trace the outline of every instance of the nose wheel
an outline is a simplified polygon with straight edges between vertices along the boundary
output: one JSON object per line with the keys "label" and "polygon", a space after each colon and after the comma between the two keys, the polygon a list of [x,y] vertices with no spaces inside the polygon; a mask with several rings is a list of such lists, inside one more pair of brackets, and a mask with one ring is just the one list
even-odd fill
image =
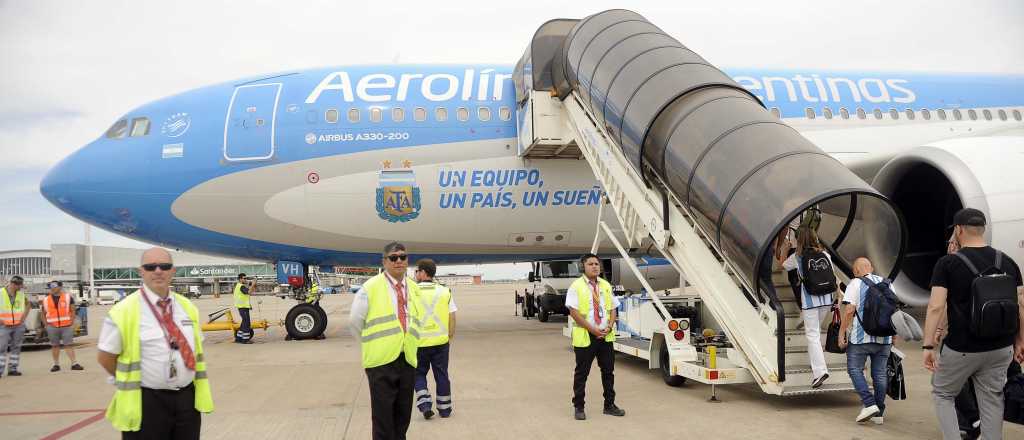
{"label": "nose wheel", "polygon": [[287,332],[292,339],[313,339],[318,337],[324,333],[327,323],[327,317],[326,312],[316,304],[302,303],[293,307],[286,316],[285,325]]}

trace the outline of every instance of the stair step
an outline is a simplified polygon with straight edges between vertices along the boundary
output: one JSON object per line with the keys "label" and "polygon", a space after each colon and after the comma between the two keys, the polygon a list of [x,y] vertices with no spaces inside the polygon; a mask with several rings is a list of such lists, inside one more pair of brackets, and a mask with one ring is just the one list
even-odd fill
{"label": "stair step", "polygon": [[813,388],[809,385],[785,386],[781,395],[784,396],[793,396],[819,394],[834,392],[846,392],[856,390],[851,384],[825,384],[818,388]]}
{"label": "stair step", "polygon": [[[789,366],[788,364],[786,370],[787,375],[792,375],[805,373],[809,373],[813,370],[809,364],[805,364],[803,365],[795,365]],[[847,367],[846,363],[832,363],[827,365],[828,371],[833,372],[833,371],[842,372],[846,371]],[[836,376],[830,373],[830,379]]]}

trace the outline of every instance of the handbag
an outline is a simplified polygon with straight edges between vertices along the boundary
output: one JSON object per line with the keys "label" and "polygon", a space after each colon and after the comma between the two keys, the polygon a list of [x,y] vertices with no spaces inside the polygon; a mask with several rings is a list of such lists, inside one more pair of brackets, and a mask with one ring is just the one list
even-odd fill
{"label": "handbag", "polygon": [[893,348],[887,361],[887,369],[888,385],[886,393],[893,400],[906,400],[907,398],[905,379],[902,364],[903,356],[901,352]]}
{"label": "handbag", "polygon": [[846,348],[840,346],[839,341],[840,341],[841,321],[838,307],[834,306],[831,308],[832,316],[832,320],[828,327],[825,348],[827,352],[840,354],[846,352]]}

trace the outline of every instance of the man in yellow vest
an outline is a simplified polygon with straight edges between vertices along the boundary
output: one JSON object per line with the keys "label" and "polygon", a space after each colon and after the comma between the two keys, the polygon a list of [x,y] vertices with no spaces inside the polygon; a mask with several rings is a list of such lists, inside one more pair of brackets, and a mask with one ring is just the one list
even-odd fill
{"label": "man in yellow vest", "polygon": [[51,294],[43,296],[41,307],[45,317],[47,334],[50,342],[53,361],[53,365],[50,371],[55,372],[60,371],[60,349],[62,345],[72,363],[71,370],[85,370],[82,366],[77,363],[74,350],[71,344],[73,343],[75,314],[77,309],[73,297],[62,289],[62,282],[54,280],[47,284]]}
{"label": "man in yellow vest", "polygon": [[247,279],[246,273],[240,273],[233,290],[233,294],[235,306],[238,310],[241,321],[240,328],[236,331],[234,343],[251,344],[252,340],[253,332],[251,328],[251,320],[250,313],[251,309],[250,294],[255,282]]}
{"label": "man in yellow vest", "polygon": [[586,420],[584,409],[586,381],[595,358],[601,371],[604,402],[604,414],[619,416],[625,415],[625,411],[615,405],[614,378],[614,355],[615,325],[620,302],[611,292],[611,285],[599,276],[601,272],[601,264],[599,256],[587,253],[579,260],[584,268],[584,275],[575,281],[568,290],[565,304],[575,324],[572,328],[572,344],[574,348],[576,363],[573,384],[574,395],[572,402],[575,409],[575,420]]}
{"label": "man in yellow vest", "polygon": [[362,364],[369,381],[373,440],[405,439],[411,417],[420,323],[422,319],[422,312],[418,304],[419,289],[416,283],[405,274],[408,268],[408,254],[404,245],[395,241],[384,246],[382,264],[385,271],[366,281],[356,295],[351,306],[349,326],[351,331],[361,342]]}
{"label": "man in yellow vest", "polygon": [[437,405],[438,413],[443,419],[451,416],[453,409],[450,382],[448,372],[450,339],[454,336],[456,306],[450,290],[445,286],[435,283],[436,265],[432,259],[419,259],[416,264],[415,276],[420,290],[419,305],[424,315],[421,321],[419,348],[417,352],[418,363],[415,384],[415,404],[426,420],[434,415],[431,398],[427,384],[427,374],[432,368],[437,390]]}
{"label": "man in yellow vest", "polygon": [[97,361],[109,375],[108,382],[117,388],[105,414],[115,428],[122,432],[122,439],[152,439],[157,438],[200,439],[201,413],[213,412],[213,402],[207,375],[198,310],[188,299],[169,290],[175,272],[170,253],[160,248],[151,248],[143,253],[139,270],[143,283],[142,288],[129,295],[110,309],[99,336]]}
{"label": "man in yellow vest", "polygon": [[25,332],[25,319],[29,311],[29,307],[24,294],[21,290],[24,282],[22,277],[16,275],[11,277],[6,287],[0,289],[0,377],[7,371],[8,376],[22,376],[18,369],[20,358],[20,352]]}

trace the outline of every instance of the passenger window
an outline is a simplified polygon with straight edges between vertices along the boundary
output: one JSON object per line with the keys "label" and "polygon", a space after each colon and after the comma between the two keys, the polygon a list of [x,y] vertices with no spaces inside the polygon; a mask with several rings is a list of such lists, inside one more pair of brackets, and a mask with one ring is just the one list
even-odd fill
{"label": "passenger window", "polygon": [[492,115],[490,108],[486,107],[478,107],[478,119],[485,122],[490,120]]}
{"label": "passenger window", "polygon": [[325,115],[325,119],[327,123],[337,123],[339,119],[339,111],[336,109],[328,109]]}
{"label": "passenger window", "polygon": [[149,132],[150,122],[148,118],[143,117],[141,118],[136,118],[132,120],[131,137],[139,137],[147,135]]}
{"label": "passenger window", "polygon": [[806,118],[810,120],[815,119],[816,115],[813,109],[809,107],[805,109],[805,114]]}
{"label": "passenger window", "polygon": [[414,110],[414,117],[415,121],[420,122],[425,121],[427,113],[425,108],[420,107],[416,107]]}
{"label": "passenger window", "polygon": [[444,122],[447,121],[448,115],[447,109],[444,107],[437,107],[435,113],[435,117],[436,121],[440,122]]}
{"label": "passenger window", "polygon": [[777,118],[780,118],[781,120],[781,114],[780,110],[776,107],[771,107],[770,110],[771,114]]}
{"label": "passenger window", "polygon": [[945,110],[943,109],[938,109],[937,112],[938,116],[940,120],[947,120],[947,114]]}
{"label": "passenger window", "polygon": [[832,119],[833,115],[832,110],[831,112],[830,108],[827,107],[823,109],[823,116],[827,119]]}
{"label": "passenger window", "polygon": [[849,119],[850,115],[849,111],[844,107],[841,107],[840,110],[841,117],[844,119]]}
{"label": "passenger window", "polygon": [[502,121],[507,121],[511,119],[511,111],[509,107],[507,107],[503,106],[499,108],[499,116]]}
{"label": "passenger window", "polygon": [[351,108],[348,112],[348,121],[352,123],[358,123],[360,119],[360,110],[356,108]]}
{"label": "passenger window", "polygon": [[908,120],[914,120],[915,118],[915,114],[913,110],[911,109],[906,109],[905,112],[906,116]]}
{"label": "passenger window", "polygon": [[925,120],[931,120],[931,115],[930,110],[922,108],[921,111],[922,118]]}
{"label": "passenger window", "polygon": [[999,112],[998,113],[1000,120],[1005,121],[1008,119],[1005,110],[1001,109],[997,111]]}
{"label": "passenger window", "polygon": [[403,122],[405,116],[404,112],[404,108],[398,107],[396,107],[392,109],[392,120],[395,122]]}
{"label": "passenger window", "polygon": [[992,120],[992,114],[990,110],[986,109],[984,110],[983,111],[983,115],[986,120]]}
{"label": "passenger window", "polygon": [[963,119],[962,114],[962,112],[958,109],[954,109],[953,114],[955,120],[959,121]]}
{"label": "passenger window", "polygon": [[877,108],[873,110],[873,112],[875,119],[879,119],[879,120],[883,118],[883,113],[881,109],[877,109]]}
{"label": "passenger window", "polygon": [[106,133],[105,137],[112,139],[120,139],[125,137],[127,133],[128,123],[127,119],[121,119],[113,124]]}
{"label": "passenger window", "polygon": [[866,119],[866,114],[865,110],[861,108],[857,108],[857,115],[860,120]]}
{"label": "passenger window", "polygon": [[894,120],[898,120],[899,118],[899,114],[898,110],[894,109],[890,109],[889,112],[890,117]]}
{"label": "passenger window", "polygon": [[463,107],[459,107],[458,109],[457,107],[457,117],[458,121],[463,122],[464,122],[468,121],[469,117],[469,112],[467,108]]}
{"label": "passenger window", "polygon": [[971,120],[977,120],[978,118],[978,116],[976,110],[972,109],[969,109],[968,111],[968,115]]}
{"label": "passenger window", "polygon": [[382,110],[379,108],[371,108],[371,113],[370,118],[371,122],[377,123],[382,121]]}
{"label": "passenger window", "polygon": [[1022,119],[1022,115],[1020,111],[1018,110],[1013,110],[1013,115],[1015,120],[1017,121],[1021,121]]}

